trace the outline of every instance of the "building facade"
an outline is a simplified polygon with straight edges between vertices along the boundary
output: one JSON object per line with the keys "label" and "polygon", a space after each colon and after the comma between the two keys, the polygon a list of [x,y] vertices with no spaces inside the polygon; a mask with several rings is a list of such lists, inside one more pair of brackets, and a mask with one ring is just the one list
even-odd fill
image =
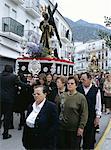
{"label": "building facade", "polygon": [[99,66],[101,70],[102,71],[107,72],[105,71],[110,71],[111,69],[111,61],[110,57],[111,55],[111,51],[106,45],[104,40],[91,40],[93,41],[89,41],[83,44],[79,45],[75,47],[75,71],[80,73],[81,72],[87,71],[92,57],[94,54],[97,57]]}
{"label": "building facade", "polygon": [[[9,64],[13,65],[13,67],[15,66],[15,62],[16,60],[21,54],[24,50],[26,48],[27,44],[39,44],[41,33],[39,26],[40,22],[43,20],[40,9],[41,11],[41,6],[46,6],[50,5],[52,10],[56,1],[40,0],[1,0],[0,3],[0,7],[1,11],[0,16],[0,63],[0,73],[3,69],[3,66],[8,63]],[[51,47],[56,47],[58,52],[59,58],[63,57],[64,58],[69,58],[69,53],[72,53],[73,48],[72,39],[72,32],[70,27],[64,18],[60,13],[57,9],[54,15],[55,21],[60,37],[62,44],[62,48],[60,48],[57,39],[55,35],[51,40]]]}
{"label": "building facade", "polygon": [[15,66],[15,62],[17,57],[19,57],[23,49],[22,48],[22,42],[25,38],[26,34],[28,34],[28,31],[33,31],[37,32],[38,28],[38,20],[36,19],[40,18],[39,8],[38,3],[38,1],[34,0],[36,1],[29,0],[31,1],[25,0],[1,0],[0,3],[0,10],[1,8],[0,19],[0,57],[1,61],[0,66],[0,71],[2,71],[4,65],[8,63],[9,64],[13,65],[13,67]]}

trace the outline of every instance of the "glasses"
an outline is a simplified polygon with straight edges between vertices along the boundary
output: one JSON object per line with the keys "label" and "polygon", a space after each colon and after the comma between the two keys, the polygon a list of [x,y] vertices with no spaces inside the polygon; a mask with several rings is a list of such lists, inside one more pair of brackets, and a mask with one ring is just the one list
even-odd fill
{"label": "glasses", "polygon": [[27,77],[33,77],[31,75],[27,75]]}
{"label": "glasses", "polygon": [[71,84],[72,85],[76,83],[67,83],[68,85]]}
{"label": "glasses", "polygon": [[86,79],[81,79],[81,81],[86,81]]}
{"label": "glasses", "polygon": [[32,95],[34,96],[39,95],[41,94],[39,93],[33,93]]}

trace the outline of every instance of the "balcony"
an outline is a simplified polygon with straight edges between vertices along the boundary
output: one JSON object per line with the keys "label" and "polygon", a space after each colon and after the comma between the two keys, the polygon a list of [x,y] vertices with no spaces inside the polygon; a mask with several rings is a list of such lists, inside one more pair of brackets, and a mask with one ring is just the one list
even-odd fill
{"label": "balcony", "polygon": [[24,25],[23,25],[15,20],[9,17],[3,17],[2,20],[2,32],[4,36],[11,38],[15,40],[18,40],[15,38],[20,38],[24,36]]}
{"label": "balcony", "polygon": [[39,6],[39,2],[36,0],[28,0],[30,1],[26,3],[26,12],[34,18],[40,18],[40,13]]}
{"label": "balcony", "polygon": [[12,1],[18,5],[20,5],[24,4],[25,0],[10,0]]}
{"label": "balcony", "polygon": [[69,43],[70,41],[66,36],[66,34],[62,32],[61,35],[61,40],[65,43]]}

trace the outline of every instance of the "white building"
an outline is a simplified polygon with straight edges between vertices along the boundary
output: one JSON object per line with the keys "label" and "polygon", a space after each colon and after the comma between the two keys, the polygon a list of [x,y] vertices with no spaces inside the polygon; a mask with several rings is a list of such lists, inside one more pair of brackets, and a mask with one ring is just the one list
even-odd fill
{"label": "white building", "polygon": [[[31,42],[33,42],[39,43],[40,39],[41,32],[39,28],[40,21],[43,20],[40,10],[41,6],[46,6],[50,5],[52,10],[56,1],[40,0],[1,0],[0,3],[0,7],[1,11],[0,16],[0,62],[0,73],[2,70],[4,65],[7,64],[15,65],[16,58],[19,57],[26,45],[26,41],[30,42],[31,38]],[[62,48],[60,48],[56,37],[54,36],[51,40],[51,45],[52,47],[56,47],[58,51],[59,57],[68,58],[69,53],[72,52],[73,47],[72,40],[72,32],[70,27],[64,18],[57,9],[54,15],[55,20],[62,44]],[[67,38],[66,36],[67,30],[69,33]],[[34,38],[34,42],[33,39],[33,37]]]}
{"label": "white building", "polygon": [[[28,31],[38,32],[38,21],[40,17],[39,7],[38,2],[37,0],[1,0],[0,3],[0,10],[1,8],[0,19],[0,57],[1,61],[0,62],[0,72],[2,69],[4,64],[11,64],[14,66],[16,59],[20,54],[22,50],[21,47],[21,43],[23,40],[25,35],[29,33]],[[28,35],[27,36],[28,38]]]}
{"label": "white building", "polygon": [[89,41],[83,44],[76,46],[75,51],[75,70],[80,73],[81,72],[87,71],[88,67],[88,66],[93,55],[97,55],[95,56],[98,58],[98,62],[100,66],[100,69],[103,71],[110,71],[111,67],[110,68],[111,64],[111,60],[110,57],[111,59],[110,55],[111,57],[111,52],[108,47],[107,48],[104,40],[91,40],[93,41]]}
{"label": "white building", "polygon": [[86,54],[87,56],[86,49],[86,45],[88,44],[83,44],[82,42],[82,44],[75,46],[75,58],[74,56],[75,60],[74,58],[75,62],[75,71],[78,72],[82,72],[86,71],[86,69],[88,65],[86,61]]}

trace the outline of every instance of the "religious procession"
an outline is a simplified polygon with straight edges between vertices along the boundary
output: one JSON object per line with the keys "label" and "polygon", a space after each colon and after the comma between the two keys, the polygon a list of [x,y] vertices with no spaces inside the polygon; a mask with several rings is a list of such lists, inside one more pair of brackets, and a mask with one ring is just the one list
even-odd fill
{"label": "religious procession", "polygon": [[86,70],[81,72],[75,70],[75,66],[76,62],[74,61],[72,53],[68,52],[68,60],[58,54],[58,50],[56,46],[52,46],[51,42],[55,36],[59,48],[64,47],[63,41],[67,41],[70,35],[70,30],[66,30],[66,37],[62,39],[60,37],[55,19],[55,15],[57,11],[58,3],[52,4],[51,5],[41,6],[41,15],[42,19],[39,23],[39,28],[41,35],[38,43],[34,35],[30,37],[28,42],[22,42],[22,51],[16,59],[15,68],[9,63],[5,63],[0,74],[0,150],[15,150],[13,149],[22,150],[95,150],[110,150],[110,144],[104,145],[108,138],[111,140],[111,102],[111,73],[107,70],[105,73],[101,67],[97,54],[93,53],[89,58],[87,57],[88,64]]}

